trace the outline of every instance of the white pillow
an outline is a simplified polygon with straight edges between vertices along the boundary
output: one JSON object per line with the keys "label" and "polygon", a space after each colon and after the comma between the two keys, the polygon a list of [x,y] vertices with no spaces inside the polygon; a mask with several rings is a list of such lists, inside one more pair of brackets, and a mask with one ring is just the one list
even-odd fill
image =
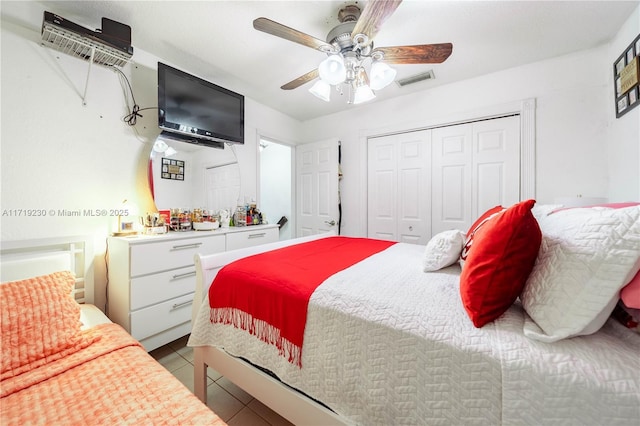
{"label": "white pillow", "polygon": [[554,211],[559,209],[564,206],[561,204],[535,204],[531,211],[535,219],[539,221],[544,219],[550,214]]}
{"label": "white pillow", "polygon": [[425,249],[423,260],[423,268],[424,272],[429,272],[438,270],[453,264],[459,259],[465,240],[465,232],[458,230],[448,230],[435,235],[428,243]]}
{"label": "white pillow", "polygon": [[608,318],[617,302],[620,290],[634,275],[640,266],[640,206],[619,209],[573,209],[556,212],[538,219],[543,236],[538,258],[521,295],[522,304],[529,317],[525,319],[524,332],[528,337],[542,341],[551,342],[574,336],[590,334],[596,332]]}

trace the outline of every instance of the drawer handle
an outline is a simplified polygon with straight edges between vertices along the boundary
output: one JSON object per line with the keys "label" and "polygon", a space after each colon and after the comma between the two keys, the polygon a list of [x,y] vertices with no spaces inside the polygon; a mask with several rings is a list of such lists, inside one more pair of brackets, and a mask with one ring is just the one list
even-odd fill
{"label": "drawer handle", "polygon": [[193,301],[193,299],[190,300],[185,302],[179,303],[174,304],[171,309],[171,311],[177,310],[177,309],[191,305]]}
{"label": "drawer handle", "polygon": [[191,243],[193,244],[176,245],[172,247],[172,250],[180,250],[192,248],[197,248],[201,246],[203,244],[201,243]]}
{"label": "drawer handle", "polygon": [[177,274],[172,276],[172,280],[175,280],[189,277],[197,275],[196,274],[195,270],[191,272],[184,273],[180,274]]}
{"label": "drawer handle", "polygon": [[250,239],[255,238],[260,238],[265,236],[267,234],[264,232],[262,233],[251,234],[247,237]]}

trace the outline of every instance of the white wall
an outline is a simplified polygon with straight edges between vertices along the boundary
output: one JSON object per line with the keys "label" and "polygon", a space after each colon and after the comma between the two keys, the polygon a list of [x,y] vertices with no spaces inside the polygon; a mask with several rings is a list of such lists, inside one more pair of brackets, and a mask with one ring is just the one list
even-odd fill
{"label": "white wall", "polygon": [[[117,217],[109,215],[109,210],[120,208],[123,199],[133,214],[141,214],[154,208],[147,181],[147,167],[151,145],[158,134],[156,109],[142,111],[143,116],[133,128],[122,121],[127,111],[124,92],[117,72],[98,66],[92,68],[88,87],[87,106],[82,106],[81,95],[84,91],[88,63],[41,46],[39,29],[43,10],[36,3],[16,2],[3,2],[1,29],[1,166],[0,233],[2,241],[33,239],[75,235],[88,235],[93,239],[94,257],[91,267],[95,275],[96,305],[104,307],[106,277],[104,256],[107,236],[115,230]],[[243,194],[255,198],[257,191],[257,135],[259,130],[280,139],[297,141],[301,123],[250,99],[245,99],[245,145],[235,147],[242,173]],[[160,58],[136,49],[134,56],[135,64],[126,66],[124,70],[131,82],[136,100],[141,107],[157,107],[156,64]],[[5,17],[7,11],[19,14],[32,25],[27,28]],[[25,209],[38,209],[47,213],[44,217],[25,216]],[[84,210],[107,210],[107,216],[100,217],[84,215]],[[80,212],[79,216],[62,216],[62,210]],[[183,69],[188,70],[188,64],[177,64]]]}
{"label": "white wall", "polygon": [[[612,120],[613,106],[611,67],[619,52],[612,55],[608,46],[596,48],[491,74],[378,103],[306,122],[304,140],[309,142],[336,136],[342,141],[344,177],[342,183],[343,227],[345,235],[366,236],[366,157],[366,136],[429,126],[439,123],[449,123],[477,112],[481,115],[485,110],[531,98],[536,98],[536,199],[542,203],[552,203],[558,197],[607,197],[611,201],[640,200],[638,169],[639,163],[638,108],[619,121]],[[633,40],[626,33],[637,33],[638,13],[638,8],[622,31],[625,46]],[[630,182],[625,188],[623,182]]]}

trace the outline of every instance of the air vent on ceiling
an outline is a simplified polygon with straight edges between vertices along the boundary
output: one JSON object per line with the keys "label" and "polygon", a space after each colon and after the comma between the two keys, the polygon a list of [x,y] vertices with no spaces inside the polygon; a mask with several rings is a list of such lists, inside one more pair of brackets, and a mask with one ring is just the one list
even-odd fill
{"label": "air vent on ceiling", "polygon": [[402,87],[422,81],[426,80],[435,79],[435,74],[434,76],[433,70],[427,70],[429,71],[412,76],[402,79],[396,81],[396,84],[400,87]]}

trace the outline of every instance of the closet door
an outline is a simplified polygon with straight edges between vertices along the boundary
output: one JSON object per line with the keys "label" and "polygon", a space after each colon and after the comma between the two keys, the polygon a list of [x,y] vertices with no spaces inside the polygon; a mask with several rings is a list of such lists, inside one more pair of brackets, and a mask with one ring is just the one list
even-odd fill
{"label": "closet door", "polygon": [[433,129],[432,140],[433,149],[432,190],[433,199],[432,212],[432,231],[433,235],[446,230],[453,229],[468,230],[474,219],[488,209],[497,205],[509,206],[519,201],[520,197],[520,124],[518,116],[513,116]]}
{"label": "closet door", "polygon": [[431,155],[430,144],[430,131],[420,131],[369,139],[368,147],[368,237],[419,244],[426,244],[431,236],[429,201],[431,197],[430,172]]}
{"label": "closet door", "polygon": [[394,136],[368,139],[368,227],[367,237],[393,241],[397,241],[397,149]]}
{"label": "closet door", "polygon": [[473,159],[472,163],[473,177],[471,208],[472,219],[477,217],[487,210],[497,205],[508,207],[520,201],[520,116],[502,118],[477,122],[472,124],[473,142]]}
{"label": "closet door", "polygon": [[434,235],[445,230],[454,229],[467,230],[472,216],[471,202],[472,150],[473,135],[471,125],[458,125],[433,129],[432,136],[432,235]]}

